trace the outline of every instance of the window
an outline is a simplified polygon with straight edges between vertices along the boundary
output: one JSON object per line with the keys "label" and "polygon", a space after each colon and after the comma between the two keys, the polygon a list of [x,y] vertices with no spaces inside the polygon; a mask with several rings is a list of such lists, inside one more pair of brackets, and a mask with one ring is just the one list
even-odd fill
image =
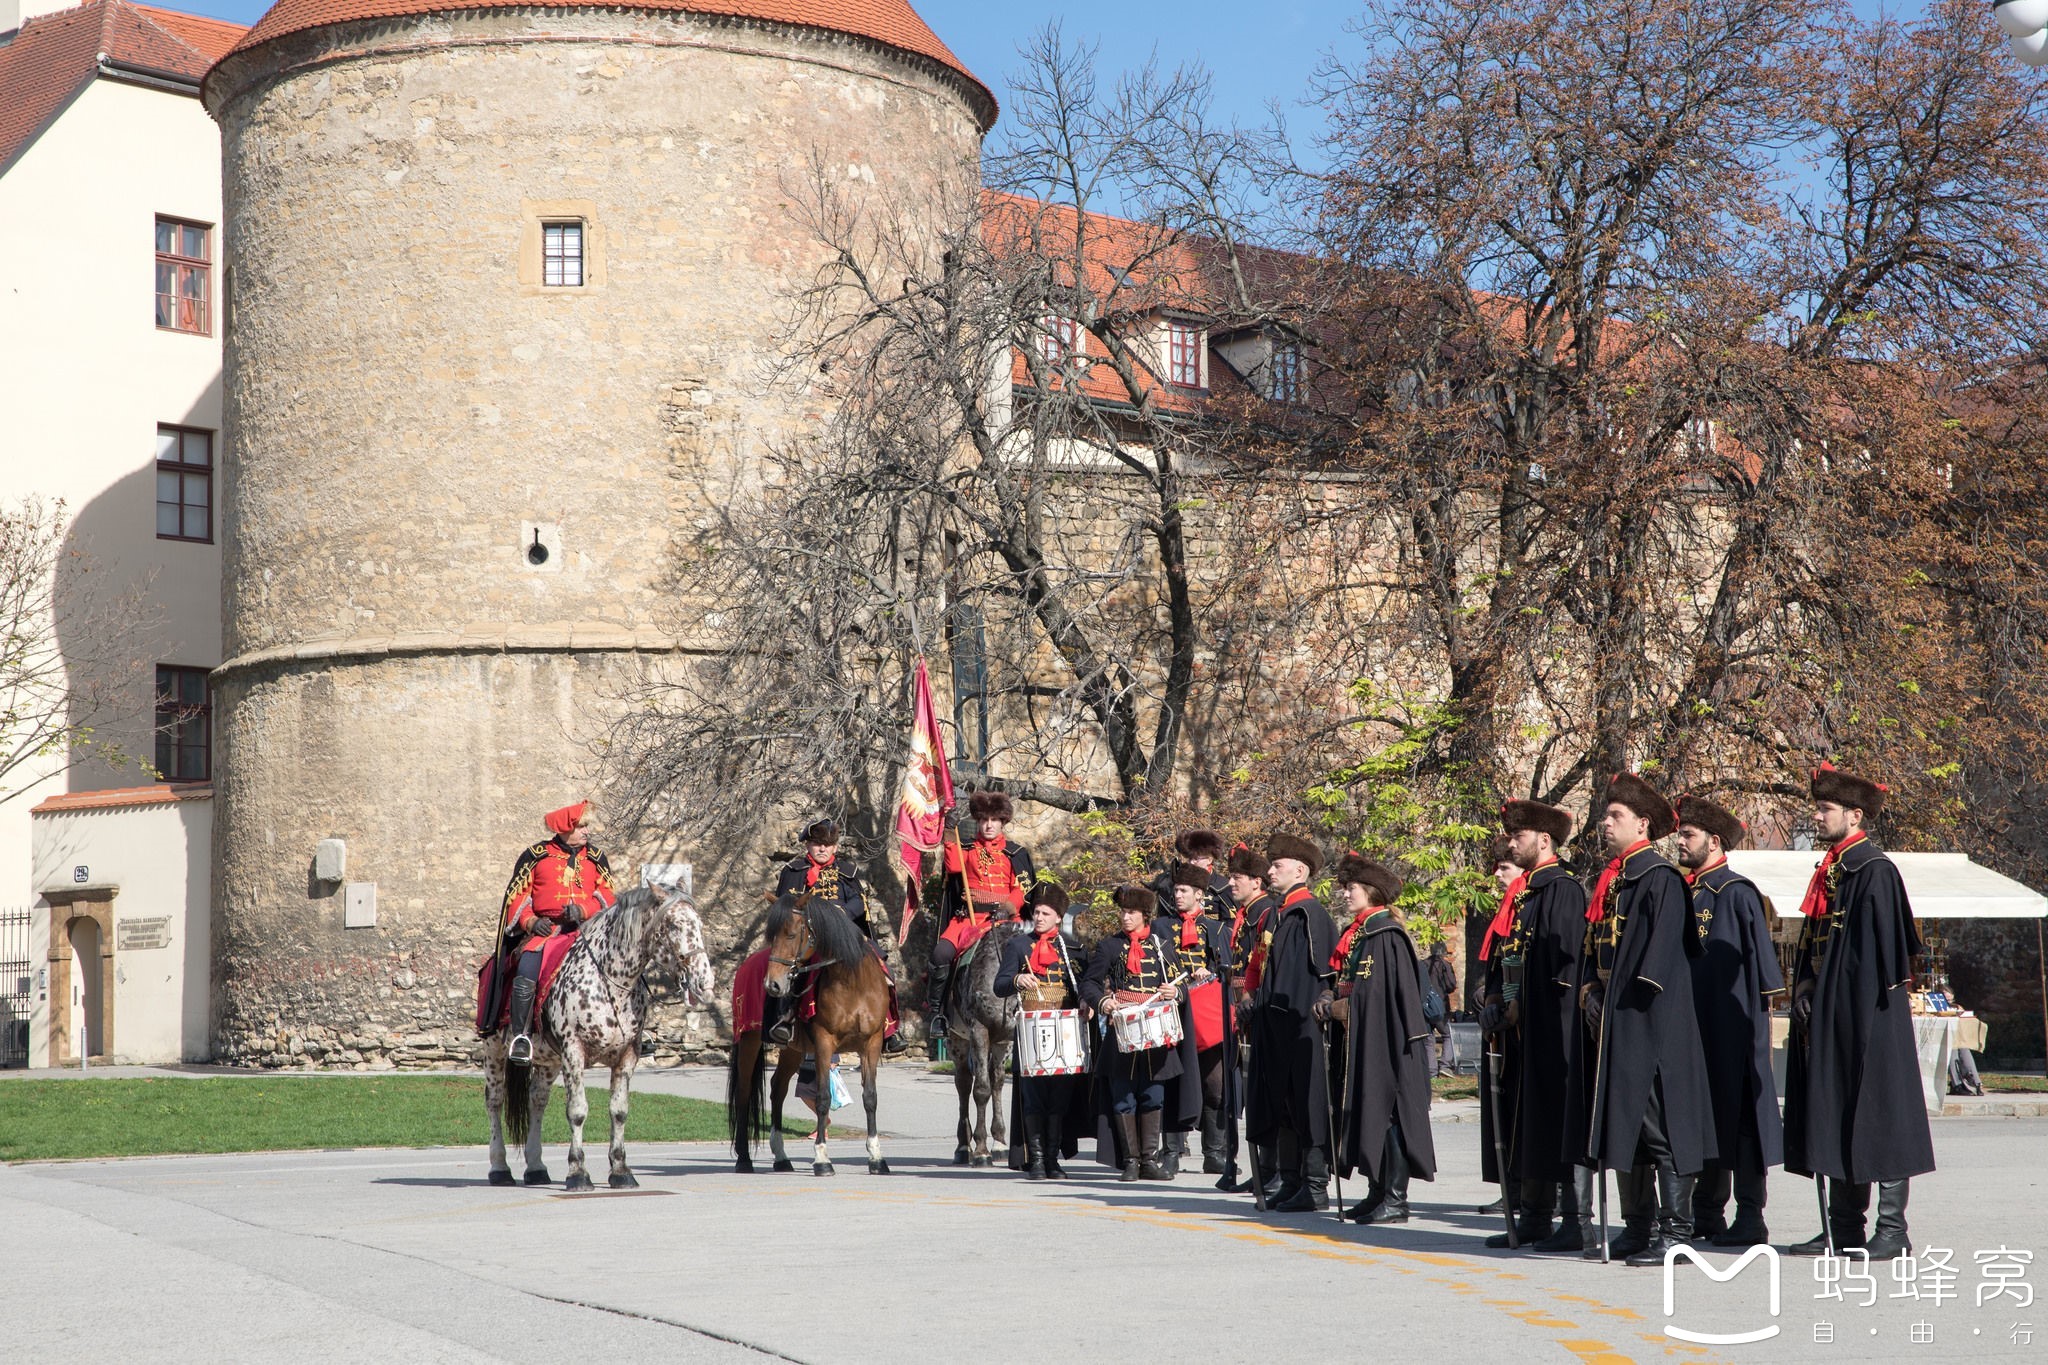
{"label": "window", "polygon": [[1176,321],[1168,323],[1168,378],[1173,385],[1198,389],[1202,384],[1202,330],[1192,324]]}
{"label": "window", "polygon": [[211,543],[212,535],[213,433],[209,431],[159,425],[156,440],[156,530],[157,538]]}
{"label": "window", "polygon": [[209,334],[210,229],[201,225],[158,217],[155,224],[155,312],[157,328],[199,334]]}
{"label": "window", "polygon": [[1050,315],[1043,320],[1040,341],[1040,354],[1049,365],[1062,366],[1081,349],[1081,329],[1078,320],[1056,315]]}
{"label": "window", "polygon": [[1302,356],[1299,344],[1295,342],[1283,342],[1274,344],[1270,366],[1271,400],[1280,403],[1296,403],[1301,399]]}
{"label": "window", "polygon": [[164,665],[156,668],[156,723],[155,766],[162,781],[204,781],[210,779],[210,737],[211,719],[207,669]]}
{"label": "window", "polygon": [[551,287],[583,287],[584,280],[583,225],[581,221],[551,222],[542,224],[542,284]]}

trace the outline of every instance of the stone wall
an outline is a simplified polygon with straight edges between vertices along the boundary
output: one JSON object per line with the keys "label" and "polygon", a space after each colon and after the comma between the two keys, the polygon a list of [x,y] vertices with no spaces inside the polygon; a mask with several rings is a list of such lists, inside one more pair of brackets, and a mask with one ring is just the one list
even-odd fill
{"label": "stone wall", "polygon": [[[587,793],[590,748],[607,697],[642,667],[695,645],[664,631],[663,556],[675,530],[702,517],[766,444],[816,426],[823,399],[774,369],[789,298],[817,261],[790,208],[813,161],[915,227],[922,206],[973,192],[980,129],[963,84],[936,66],[850,38],[679,14],[532,8],[346,25],[293,36],[228,61],[208,81],[208,105],[222,126],[230,297],[223,522],[226,659],[215,679],[219,764],[213,993],[216,1055],[230,1061],[361,1066],[447,1064],[469,1056],[474,976],[512,860],[540,835],[539,814]],[[540,221],[583,220],[590,281],[581,289],[543,288],[533,270]],[[348,841],[347,881],[377,883],[378,924],[345,930],[338,887],[312,880],[313,847],[328,836]],[[656,1055],[694,1052],[710,1023],[663,1013]],[[753,917],[751,904],[706,926],[726,950]],[[625,881],[653,850],[610,849]]]}

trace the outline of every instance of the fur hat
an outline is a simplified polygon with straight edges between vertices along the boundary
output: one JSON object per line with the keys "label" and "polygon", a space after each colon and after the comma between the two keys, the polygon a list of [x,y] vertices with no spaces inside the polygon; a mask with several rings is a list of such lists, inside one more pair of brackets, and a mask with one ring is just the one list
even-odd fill
{"label": "fur hat", "polygon": [[1827,801],[1849,808],[1862,809],[1867,820],[1875,819],[1881,812],[1888,789],[1881,784],[1834,768],[1831,763],[1824,762],[1811,774],[1811,796],[1814,801]]}
{"label": "fur hat", "polygon": [[1632,773],[1617,773],[1610,780],[1602,800],[1603,805],[1621,804],[1648,822],[1650,839],[1660,839],[1675,831],[1677,817],[1670,804],[1641,777]]}
{"label": "fur hat", "polygon": [[1701,797],[1686,794],[1679,797],[1677,804],[1677,821],[1680,826],[1693,826],[1719,839],[1724,850],[1731,850],[1740,846],[1746,834],[1746,825],[1724,807]]}
{"label": "fur hat", "polygon": [[1275,832],[1269,838],[1266,856],[1269,863],[1288,857],[1306,865],[1310,877],[1314,877],[1323,865],[1321,855],[1314,842],[1283,832]]}
{"label": "fur hat", "polygon": [[1549,835],[1555,845],[1561,847],[1569,841],[1575,819],[1568,810],[1527,799],[1512,799],[1502,804],[1500,818],[1505,833],[1511,835],[1526,829]]}
{"label": "fur hat", "polygon": [[983,791],[971,792],[968,803],[969,815],[973,820],[996,819],[1008,822],[1014,820],[1014,808],[1010,797],[1001,791]]}
{"label": "fur hat", "polygon": [[1176,837],[1174,848],[1179,857],[1186,859],[1205,857],[1220,861],[1225,855],[1225,845],[1222,834],[1212,829],[1199,828],[1185,831]]}
{"label": "fur hat", "polygon": [[1058,882],[1050,880],[1040,880],[1033,885],[1027,898],[1026,908],[1028,912],[1031,908],[1042,905],[1052,909],[1063,916],[1069,908],[1070,900],[1067,892]]}
{"label": "fur hat", "polygon": [[801,842],[805,844],[837,845],[839,841],[839,831],[835,821],[829,818],[818,818],[805,827],[800,836]]}
{"label": "fur hat", "polygon": [[1392,905],[1399,897],[1404,887],[1402,879],[1382,863],[1367,858],[1355,851],[1347,851],[1338,860],[1333,875],[1337,885],[1353,884],[1366,887],[1378,893],[1382,905]]}
{"label": "fur hat", "polygon": [[1158,913],[1159,907],[1158,897],[1152,889],[1136,884],[1125,884],[1115,892],[1115,902],[1119,911],[1130,910],[1142,911],[1149,915]]}
{"label": "fur hat", "polygon": [[1494,835],[1487,846],[1485,868],[1489,870],[1499,867],[1502,863],[1513,863],[1508,837],[1505,833]]}
{"label": "fur hat", "polygon": [[1175,862],[1170,869],[1170,882],[1176,887],[1184,885],[1206,892],[1211,886],[1211,873],[1195,864],[1187,862]]}
{"label": "fur hat", "polygon": [[1227,873],[1263,880],[1268,872],[1268,860],[1240,842],[1230,852]]}

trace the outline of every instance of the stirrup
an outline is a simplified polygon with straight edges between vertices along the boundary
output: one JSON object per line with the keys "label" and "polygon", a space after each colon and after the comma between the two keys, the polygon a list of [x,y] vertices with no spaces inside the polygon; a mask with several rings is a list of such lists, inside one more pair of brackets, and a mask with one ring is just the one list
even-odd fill
{"label": "stirrup", "polygon": [[785,1013],[769,1028],[766,1035],[769,1041],[782,1046],[794,1041],[796,1020],[790,1015]]}
{"label": "stirrup", "polygon": [[531,1064],[533,1051],[530,1033],[522,1032],[515,1035],[508,1044],[507,1053],[508,1062],[519,1064]]}
{"label": "stirrup", "polygon": [[899,1029],[897,1033],[885,1036],[883,1047],[884,1055],[900,1055],[908,1051],[908,1042]]}

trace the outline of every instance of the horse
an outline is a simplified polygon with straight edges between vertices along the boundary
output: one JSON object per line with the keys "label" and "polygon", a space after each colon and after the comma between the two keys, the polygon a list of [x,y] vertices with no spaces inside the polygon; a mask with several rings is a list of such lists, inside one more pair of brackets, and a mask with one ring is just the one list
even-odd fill
{"label": "horse", "polygon": [[507,1161],[506,1135],[525,1146],[524,1185],[550,1185],[542,1154],[542,1125],[550,1088],[558,1073],[563,1078],[570,1131],[569,1170],[563,1188],[575,1192],[594,1188],[585,1165],[583,1129],[589,1107],[582,1074],[588,1065],[610,1067],[610,1188],[637,1188],[623,1146],[631,1080],[651,996],[645,977],[650,967],[671,967],[684,974],[688,996],[699,1002],[711,999],[716,985],[700,919],[689,897],[673,886],[629,889],[614,905],[586,923],[566,955],[548,994],[530,1065],[507,1063],[510,1029],[500,1029],[484,1043],[486,1102],[491,1125],[489,1183],[505,1187],[515,1184]]}
{"label": "horse", "polygon": [[[785,1151],[782,1127],[783,1108],[791,1082],[807,1052],[816,1058],[819,1097],[812,1171],[818,1178],[835,1175],[826,1140],[830,1121],[829,1067],[841,1049],[860,1053],[869,1174],[889,1175],[889,1164],[882,1158],[877,1125],[877,1074],[886,1027],[889,992],[885,968],[861,931],[839,906],[804,892],[784,895],[770,908],[766,928],[768,961],[764,989],[768,994],[785,999],[800,993],[806,977],[815,973],[815,1013],[811,1019],[797,1021],[793,1041],[781,1047],[772,1081],[772,1110],[766,1124],[777,1173],[795,1169]],[[737,1035],[728,1068],[728,1124],[738,1172],[752,1172],[751,1148],[763,1128],[762,1094],[767,1052],[759,1027]]]}
{"label": "horse", "polygon": [[[994,993],[995,978],[1005,945],[1013,937],[1028,930],[1019,920],[1009,919],[996,923],[973,948],[973,956],[956,989],[957,1007],[947,1013],[947,1042],[952,1059],[959,1112],[954,1165],[991,1166],[990,1135],[998,1145],[1007,1146],[1002,1094],[1022,1005],[1018,997],[1001,998]],[[968,1117],[970,1096],[977,1108],[970,1142]]]}

